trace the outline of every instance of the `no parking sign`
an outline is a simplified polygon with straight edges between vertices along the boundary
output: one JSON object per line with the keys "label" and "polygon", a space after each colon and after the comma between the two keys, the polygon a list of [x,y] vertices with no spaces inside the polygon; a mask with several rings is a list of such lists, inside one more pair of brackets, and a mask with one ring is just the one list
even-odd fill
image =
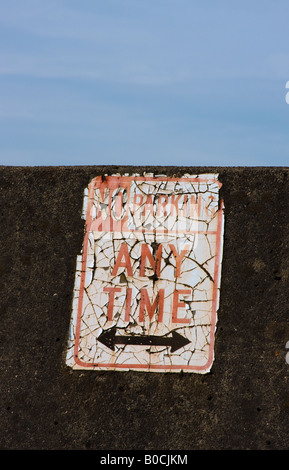
{"label": "no parking sign", "polygon": [[83,215],[85,219],[85,230],[82,252],[77,259],[73,306],[66,363],[75,369],[132,370],[158,372],[190,372],[205,373],[209,371],[214,359],[214,339],[219,301],[223,239],[224,216],[223,203],[219,197],[220,183],[216,174],[191,175],[186,174],[181,177],[172,177],[150,174],[98,176],[92,180],[84,195]]}

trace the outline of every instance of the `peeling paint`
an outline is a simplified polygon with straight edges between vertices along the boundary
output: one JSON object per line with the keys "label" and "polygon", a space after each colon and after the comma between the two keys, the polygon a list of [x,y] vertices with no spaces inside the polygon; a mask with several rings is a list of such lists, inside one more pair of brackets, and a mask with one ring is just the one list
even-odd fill
{"label": "peeling paint", "polygon": [[82,253],[77,257],[73,304],[66,363],[74,369],[99,370],[130,370],[160,372],[186,372],[209,373],[214,360],[214,342],[219,302],[223,240],[224,218],[223,202],[219,197],[220,183],[216,174],[186,175],[179,178],[150,174],[100,176],[94,178],[85,190],[82,215],[85,220],[85,229]]}

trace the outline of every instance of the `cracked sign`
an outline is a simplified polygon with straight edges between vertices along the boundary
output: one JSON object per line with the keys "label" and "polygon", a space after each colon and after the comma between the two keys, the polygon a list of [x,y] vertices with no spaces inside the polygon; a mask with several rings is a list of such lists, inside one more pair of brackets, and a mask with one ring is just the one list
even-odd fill
{"label": "cracked sign", "polygon": [[214,361],[214,341],[219,300],[223,237],[223,204],[219,197],[220,183],[214,174],[190,175],[186,174],[180,178],[154,174],[135,175],[98,176],[92,180],[84,195],[83,217],[86,219],[82,252],[77,259],[72,315],[66,361],[74,369],[100,370],[131,370],[157,372],[183,372],[208,373]]}

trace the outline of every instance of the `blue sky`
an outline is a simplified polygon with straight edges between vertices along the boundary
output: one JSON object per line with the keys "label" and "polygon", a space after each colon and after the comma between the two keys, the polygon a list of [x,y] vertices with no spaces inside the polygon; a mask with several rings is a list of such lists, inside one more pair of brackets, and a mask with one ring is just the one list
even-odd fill
{"label": "blue sky", "polygon": [[86,0],[0,0],[0,165],[103,165],[276,166],[289,166],[289,105],[285,100],[289,78],[289,4],[288,0]]}

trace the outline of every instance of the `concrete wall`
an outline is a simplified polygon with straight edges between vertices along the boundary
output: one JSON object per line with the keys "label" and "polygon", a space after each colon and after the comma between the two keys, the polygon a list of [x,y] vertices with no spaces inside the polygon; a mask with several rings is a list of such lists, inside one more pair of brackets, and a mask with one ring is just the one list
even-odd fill
{"label": "concrete wall", "polygon": [[[286,344],[289,338],[289,170],[285,168],[182,168],[96,167],[52,167],[28,168],[0,167],[1,226],[0,293],[0,348],[1,354],[0,377],[0,449],[116,449],[120,450],[267,449],[287,449],[289,436],[289,365],[286,361]],[[91,179],[100,174],[119,172],[141,172],[145,170],[172,174],[217,172],[223,185],[221,193],[225,203],[225,231],[220,306],[215,341],[215,359],[211,372],[205,375],[111,371],[74,371],[65,365],[65,355],[70,317],[76,258],[81,249],[83,238],[83,222],[81,215],[83,191]]]}

